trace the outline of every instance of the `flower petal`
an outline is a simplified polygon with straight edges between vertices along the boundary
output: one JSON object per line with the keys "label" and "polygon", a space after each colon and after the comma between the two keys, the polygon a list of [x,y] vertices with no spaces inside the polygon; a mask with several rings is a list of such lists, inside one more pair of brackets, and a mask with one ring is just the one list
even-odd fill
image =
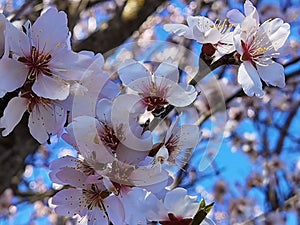
{"label": "flower petal", "polygon": [[119,140],[127,147],[137,151],[148,151],[152,149],[152,135],[146,134],[141,135],[141,133],[136,132],[140,126],[136,121],[135,115],[132,112],[137,104],[140,100],[139,96],[131,94],[127,94],[123,95],[119,95],[114,101],[112,106],[111,115],[111,120],[113,124],[113,127]]}
{"label": "flower petal", "polygon": [[45,128],[45,125],[42,119],[41,120],[41,116],[37,110],[37,109],[38,108],[34,107],[31,112],[29,118],[28,124],[31,135],[38,141],[42,144],[46,142],[48,140],[49,136]]}
{"label": "flower petal", "polygon": [[284,68],[281,64],[274,62],[273,63],[268,65],[269,66],[263,66],[257,65],[257,67],[258,73],[262,80],[263,80],[268,84],[282,88],[285,87],[285,79]]}
{"label": "flower petal", "polygon": [[231,9],[233,10],[228,11],[226,15],[226,16],[228,19],[229,23],[230,23],[234,25],[236,25],[242,23],[242,21],[243,21],[245,17],[240,11],[236,9]]}
{"label": "flower petal", "polygon": [[179,71],[177,66],[168,61],[164,61],[166,62],[161,63],[157,69],[156,70],[154,74],[156,75],[154,76],[165,77],[167,79],[169,79],[175,82],[178,82],[179,76]]}
{"label": "flower petal", "polygon": [[28,71],[27,69],[23,64],[16,61],[15,60],[6,58],[3,55],[3,57],[0,61],[0,81],[1,79],[0,85],[0,89],[8,92],[13,91],[22,86],[26,80]]}
{"label": "flower petal", "polygon": [[59,12],[54,8],[50,8],[38,18],[32,27],[32,37],[35,47],[39,47],[39,49],[43,49],[44,53],[49,53],[61,47],[65,48],[68,46],[69,38],[68,40],[69,32],[67,25],[67,16],[63,11]]}
{"label": "flower petal", "polygon": [[[106,213],[98,207],[94,207],[90,210],[88,210],[87,215],[88,221],[87,225],[97,225],[99,224],[104,225],[108,225],[108,219]],[[84,225],[85,223],[81,224],[80,221],[78,225]]]}
{"label": "flower petal", "polygon": [[166,208],[167,208],[169,213],[173,213],[176,217],[185,218],[192,218],[196,213],[199,207],[199,203],[197,203],[197,198],[192,197],[187,195],[187,190],[183,188],[176,188],[171,191],[167,193],[164,200],[164,204]]}
{"label": "flower petal", "polygon": [[83,191],[72,188],[68,188],[70,189],[64,189],[55,194],[52,199],[52,204],[57,205],[56,209],[55,207],[55,212],[60,215],[72,217],[76,214],[81,214],[82,209],[79,205],[80,203],[78,202],[83,201],[82,196],[82,192]]}
{"label": "flower petal", "polygon": [[196,99],[197,95],[196,89],[191,85],[181,84],[182,85],[176,84],[174,83],[171,87],[169,91],[168,90],[168,95],[167,99],[168,103],[177,107],[184,107],[190,104]]}
{"label": "flower petal", "polygon": [[32,87],[32,89],[35,93],[36,94],[41,97],[46,98],[57,100],[63,100],[67,98],[69,94],[70,90],[70,84],[63,80],[57,77],[53,77],[47,76],[40,74],[37,78]]}
{"label": "flower petal", "polygon": [[147,70],[143,64],[134,60],[127,60],[122,64],[118,70],[118,73],[122,82],[124,85],[128,85],[133,81],[137,80],[138,79],[149,77],[151,76],[149,71]]}
{"label": "flower petal", "polygon": [[244,12],[247,18],[248,16],[253,18],[255,20],[257,27],[259,24],[259,17],[258,13],[256,9],[251,2],[252,1],[246,0],[245,4],[244,5]]}
{"label": "flower petal", "polygon": [[4,111],[3,117],[0,120],[0,127],[5,128],[2,132],[3,137],[4,136],[7,136],[14,128],[20,121],[24,113],[27,109],[28,100],[24,98],[19,97],[15,97],[11,99],[8,104]]}
{"label": "flower petal", "polygon": [[268,37],[268,41],[271,42],[271,43],[275,50],[277,50],[283,46],[287,39],[290,33],[290,26],[288,23],[284,23],[282,19],[278,18],[274,18],[276,19],[266,21],[260,26],[258,31],[258,35],[265,35],[265,33]]}
{"label": "flower petal", "polygon": [[4,31],[6,26],[7,20],[1,12],[0,17],[0,57],[2,57],[4,53],[5,47],[5,38]]}
{"label": "flower petal", "polygon": [[10,53],[11,52],[17,56],[15,57],[31,55],[30,54],[31,48],[30,40],[28,36],[22,31],[18,29],[13,25],[9,22],[7,20],[6,24],[5,33],[5,56],[8,57]]}
{"label": "flower petal", "polygon": [[112,102],[110,100],[106,99],[102,99],[97,103],[96,110],[96,115],[99,120],[103,122],[111,123],[111,112]]}
{"label": "flower petal", "polygon": [[237,80],[238,82],[242,87],[244,91],[248,96],[252,96],[255,95],[259,97],[261,97],[265,94],[264,93],[262,89],[262,84],[260,80],[259,76],[256,70],[252,64],[250,62],[246,61],[240,65],[238,72],[238,78]]}
{"label": "flower petal", "polygon": [[116,196],[112,195],[103,200],[104,203],[106,207],[105,207],[108,214],[109,218],[112,223],[118,225],[116,224],[122,225],[124,224],[125,216],[125,212],[123,206],[121,202]]}
{"label": "flower petal", "polygon": [[181,24],[166,24],[162,27],[168,32],[171,32],[179,36],[184,36],[184,37],[189,39],[193,39],[193,33],[191,28],[185,25]]}
{"label": "flower petal", "polygon": [[87,176],[82,173],[74,168],[68,167],[64,167],[66,168],[63,168],[59,171],[56,173],[56,177],[62,182],[59,183],[66,185],[70,185],[74,187],[83,188],[85,188],[85,182],[87,178]]}
{"label": "flower petal", "polygon": [[180,135],[179,144],[180,148],[184,149],[189,148],[193,148],[197,146],[199,142],[200,134],[200,132],[198,126],[189,124],[185,124],[180,127]]}

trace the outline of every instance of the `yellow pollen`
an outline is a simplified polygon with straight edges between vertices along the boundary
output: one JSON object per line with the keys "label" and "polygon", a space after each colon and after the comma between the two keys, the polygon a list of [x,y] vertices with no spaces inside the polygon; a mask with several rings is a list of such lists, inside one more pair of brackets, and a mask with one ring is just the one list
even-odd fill
{"label": "yellow pollen", "polygon": [[157,159],[158,162],[162,164],[163,164],[163,163],[165,159],[164,157],[160,156],[158,156]]}
{"label": "yellow pollen", "polygon": [[266,47],[261,47],[257,49],[256,52],[256,53],[261,54],[261,53],[265,53],[267,49]]}

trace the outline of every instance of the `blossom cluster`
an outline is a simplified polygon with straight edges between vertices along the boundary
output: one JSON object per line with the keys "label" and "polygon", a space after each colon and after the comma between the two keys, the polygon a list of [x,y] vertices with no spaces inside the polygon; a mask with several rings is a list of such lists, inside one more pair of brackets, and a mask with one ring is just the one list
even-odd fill
{"label": "blossom cluster", "polygon": [[[79,218],[78,224],[100,224],[129,225],[146,224],[153,221],[163,224],[189,224],[200,208],[196,197],[189,196],[184,188],[171,189],[174,168],[183,169],[200,141],[201,133],[197,125],[183,123],[180,113],[173,120],[167,130],[158,136],[153,130],[150,125],[154,118],[162,118],[169,106],[182,108],[190,105],[196,100],[198,93],[195,87],[186,83],[180,83],[180,74],[177,64],[170,59],[160,64],[154,69],[149,69],[148,65],[134,60],[126,60],[117,68],[118,79],[113,81],[104,69],[104,59],[102,55],[87,51],[77,53],[72,50],[71,46],[66,14],[49,7],[33,24],[26,22],[20,29],[10,22],[1,14],[0,18],[1,28],[0,33],[4,35],[3,52],[0,62],[0,98],[11,92],[15,95],[9,102],[0,121],[3,136],[8,135],[21,120],[26,111],[29,115],[28,125],[31,135],[43,145],[51,135],[56,135],[72,146],[78,151],[78,157],[67,156],[54,160],[50,166],[50,177],[52,182],[66,186],[52,197],[52,203],[57,214]],[[280,87],[285,86],[283,66],[272,59],[280,56],[280,52],[289,34],[290,25],[277,18],[260,24],[258,14],[251,2],[247,0],[244,6],[245,15],[236,10],[228,11],[226,20],[214,22],[204,16],[187,17],[188,26],[181,24],[166,24],[165,29],[208,46],[214,50],[211,56],[212,64],[225,55],[235,53],[239,57],[240,65],[237,80],[247,95],[263,96],[261,79],[268,84]]]}
{"label": "blossom cluster", "polygon": [[227,14],[227,18],[223,21],[217,20],[215,23],[208,18],[201,16],[189,16],[187,19],[187,25],[179,24],[167,24],[164,26],[165,30],[172,32],[180,36],[195,40],[205,46],[209,46],[210,51],[207,51],[212,58],[212,63],[225,55],[236,52],[240,62],[237,80],[242,87],[245,93],[249,96],[256,96],[261,97],[264,95],[261,79],[268,85],[273,85],[281,88],[285,87],[284,69],[282,65],[272,59],[282,57],[282,51],[285,43],[290,33],[290,25],[279,18],[270,19],[260,24],[259,14],[256,9],[250,1],[246,0],[244,7],[244,11],[245,15],[236,9],[230,10]]}

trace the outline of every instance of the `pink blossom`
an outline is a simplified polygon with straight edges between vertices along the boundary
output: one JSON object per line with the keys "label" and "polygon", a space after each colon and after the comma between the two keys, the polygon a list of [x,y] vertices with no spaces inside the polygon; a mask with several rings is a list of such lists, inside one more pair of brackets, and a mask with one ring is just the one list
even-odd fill
{"label": "pink blossom", "polygon": [[164,142],[158,145],[160,147],[157,152],[155,156],[157,162],[161,163],[167,163],[175,165],[175,164],[181,167],[185,165],[188,161],[191,156],[193,148],[196,147],[199,142],[200,138],[200,134],[199,129],[196,125],[191,125],[185,124],[178,127],[180,117],[177,117],[172,123],[166,134]]}
{"label": "pink blossom", "polygon": [[30,92],[21,94],[21,96],[12,98],[5,109],[3,116],[0,120],[0,127],[5,128],[2,132],[2,136],[7,136],[14,128],[20,121],[25,111],[29,111],[29,119],[28,124],[30,133],[35,139],[41,143],[45,143],[49,138],[49,134],[55,135],[59,135],[63,127],[66,120],[66,110],[61,106],[60,101],[53,100],[39,97],[32,92],[28,91]]}
{"label": "pink blossom", "polygon": [[168,104],[173,105],[177,107],[182,107],[186,106],[190,104],[196,99],[197,93],[194,87],[190,85],[182,84],[178,84],[179,74],[178,67],[167,61],[162,63],[161,63],[154,73],[152,73],[146,69],[146,68],[142,63],[132,60],[127,60],[118,70],[120,78],[124,85],[137,92],[140,97],[141,102],[148,111],[158,111]]}
{"label": "pink blossom", "polygon": [[227,20],[222,21],[218,20],[215,23],[208,18],[201,16],[187,16],[187,26],[182,24],[165,24],[164,29],[169,32],[172,32],[179,36],[183,36],[189,39],[193,39],[202,44],[211,44],[216,51],[213,56],[214,56],[213,62],[226,54],[228,54],[234,51],[233,39],[233,35],[230,31],[231,25]]}
{"label": "pink blossom", "polygon": [[229,16],[233,18],[238,18],[237,22],[241,23],[234,29],[234,41],[235,47],[240,56],[242,63],[239,68],[238,75],[238,83],[241,84],[244,91],[247,95],[251,96],[255,95],[260,97],[264,95],[260,78],[268,84],[282,88],[285,86],[284,69],[282,65],[272,60],[280,56],[280,51],[289,36],[290,30],[290,26],[288,23],[284,23],[282,19],[277,18],[265,21],[263,24],[259,25],[259,18],[256,10],[250,1],[246,1],[244,7],[246,16],[242,16],[240,12],[236,11],[230,11]]}
{"label": "pink blossom", "polygon": [[0,90],[4,93],[13,91],[25,84],[30,85],[33,92],[38,96],[43,98],[47,98],[55,100],[63,100],[67,98],[70,92],[70,86],[69,81],[79,79],[84,71],[80,64],[84,62],[86,58],[71,51],[70,46],[70,40],[69,31],[67,25],[67,18],[65,12],[59,12],[54,8],[50,8],[39,17],[33,25],[28,22],[24,25],[24,32],[18,29],[6,20],[5,33],[5,51],[0,63],[0,79],[1,77]]}

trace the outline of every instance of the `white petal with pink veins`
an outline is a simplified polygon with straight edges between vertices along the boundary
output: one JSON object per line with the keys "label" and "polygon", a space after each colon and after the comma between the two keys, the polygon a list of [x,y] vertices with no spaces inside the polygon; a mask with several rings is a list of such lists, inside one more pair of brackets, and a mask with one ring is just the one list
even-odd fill
{"label": "white petal with pink veins", "polygon": [[16,61],[12,59],[8,59],[4,57],[0,60],[0,81],[1,79],[0,85],[0,89],[4,90],[8,92],[13,91],[22,86],[26,80],[28,71],[26,67],[23,64]]}
{"label": "white petal with pink veins", "polygon": [[70,84],[63,80],[57,77],[52,77],[40,74],[37,78],[32,87],[32,89],[38,96],[55,100],[63,100],[67,98],[69,94],[70,90]]}
{"label": "white petal with pink veins", "polygon": [[66,113],[62,107],[58,106],[57,106],[53,103],[54,104],[48,103],[50,104],[40,104],[38,105],[40,114],[43,121],[45,125],[47,132],[53,134],[53,135],[58,134],[61,132],[63,127],[65,123],[66,117]]}
{"label": "white petal with pink veins", "polygon": [[179,36],[184,36],[186,38],[193,39],[193,33],[191,28],[185,25],[181,24],[166,24],[162,27],[168,32],[171,32]]}
{"label": "white petal with pink veins", "polygon": [[263,66],[257,65],[257,67],[258,73],[262,80],[263,80],[268,84],[282,88],[285,87],[285,81],[284,68],[281,64],[274,62],[267,66]]}
{"label": "white petal with pink veins", "polygon": [[44,53],[51,53],[62,47],[65,48],[68,46],[68,41],[69,31],[67,25],[67,16],[63,11],[59,12],[54,8],[50,8],[38,18],[32,27],[32,38],[35,46],[39,49],[43,49]]}
{"label": "white petal with pink veins", "polygon": [[124,85],[127,85],[136,80],[142,78],[150,77],[151,76],[150,73],[142,63],[141,65],[141,63],[131,59],[132,60],[127,60],[119,67],[118,72],[119,75],[121,80]]}
{"label": "white petal with pink veins", "polygon": [[242,39],[241,35],[242,29],[240,27],[239,25],[238,28],[237,26],[233,32],[233,41],[234,47],[239,54],[242,55],[243,55],[244,51],[241,44]]}
{"label": "white petal with pink veins", "polygon": [[14,128],[20,121],[24,113],[27,109],[28,100],[24,98],[19,97],[15,97],[11,99],[8,104],[4,111],[3,117],[0,120],[0,126],[1,128],[5,128],[2,132],[3,137],[4,136],[7,136]]}
{"label": "white petal with pink veins", "polygon": [[248,96],[252,96],[255,95],[259,97],[261,97],[265,94],[264,93],[262,89],[262,84],[260,80],[260,78],[257,71],[254,67],[250,62],[244,61],[240,66],[238,72],[238,78],[237,80],[238,82],[242,87],[244,91]]}

